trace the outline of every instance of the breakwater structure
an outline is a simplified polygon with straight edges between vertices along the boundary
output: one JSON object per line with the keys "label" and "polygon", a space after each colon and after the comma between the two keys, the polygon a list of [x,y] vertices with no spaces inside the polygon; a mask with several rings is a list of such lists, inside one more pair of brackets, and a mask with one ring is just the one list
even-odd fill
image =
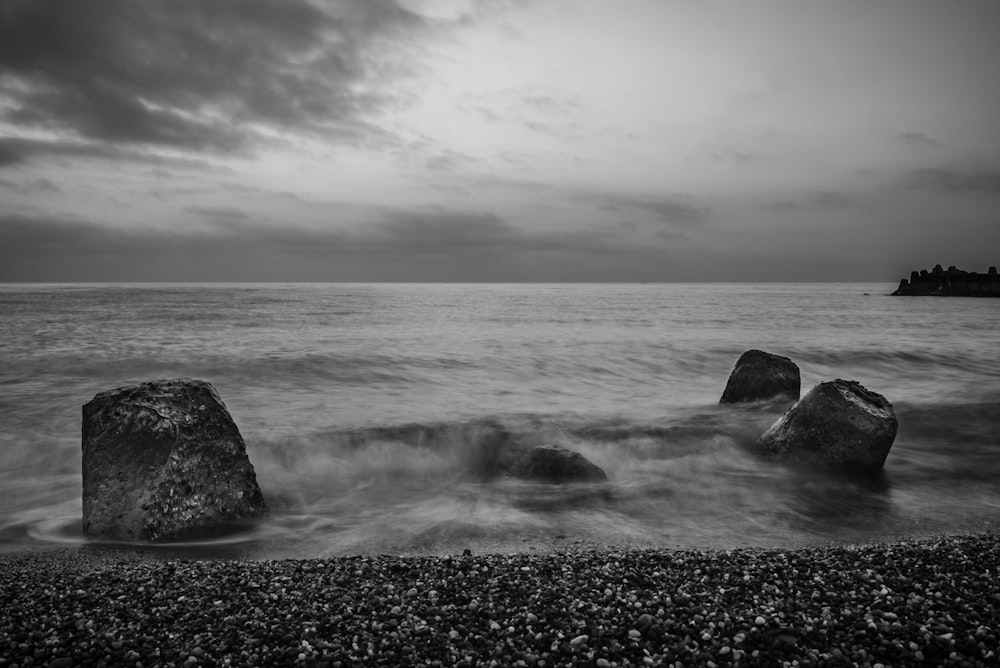
{"label": "breakwater structure", "polygon": [[946,271],[939,263],[931,270],[912,271],[909,279],[901,279],[898,288],[890,295],[897,296],[960,296],[983,297],[1000,297],[1000,275],[998,275],[996,266],[990,266],[987,273],[967,272],[950,265]]}

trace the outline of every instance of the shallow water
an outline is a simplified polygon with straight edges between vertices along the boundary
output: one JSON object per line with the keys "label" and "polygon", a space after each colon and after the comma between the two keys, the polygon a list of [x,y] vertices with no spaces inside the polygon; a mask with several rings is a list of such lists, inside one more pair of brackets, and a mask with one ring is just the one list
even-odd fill
{"label": "shallow water", "polygon": [[[0,291],[0,549],[57,543],[80,544],[80,407],[99,391],[156,378],[188,375],[213,382],[239,425],[273,515],[253,530],[182,548],[198,554],[307,557],[349,553],[548,549],[581,542],[672,547],[782,546],[831,541],[858,541],[996,527],[1000,519],[1000,300],[885,297],[893,286],[852,284],[454,285],[323,284],[281,285],[7,285]],[[824,477],[761,464],[740,449],[780,416],[782,405],[719,406],[717,402],[736,358],[751,347],[789,356],[801,367],[803,388],[837,377],[857,380],[892,401],[901,426],[882,476],[873,481]],[[482,477],[483,456],[501,432],[520,446],[554,442],[581,452],[608,472],[607,484],[557,486]]]}

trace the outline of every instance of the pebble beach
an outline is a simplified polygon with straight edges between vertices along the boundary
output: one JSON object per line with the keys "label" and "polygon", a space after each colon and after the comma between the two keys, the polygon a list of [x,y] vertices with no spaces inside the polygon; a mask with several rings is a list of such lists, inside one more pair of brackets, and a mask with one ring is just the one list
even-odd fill
{"label": "pebble beach", "polygon": [[1000,535],[990,532],[874,544],[778,550],[740,549],[727,551],[578,549],[540,553],[421,556],[366,555],[325,559],[262,561],[168,559],[140,552],[94,547],[25,551],[0,555],[0,666],[386,665],[465,666],[798,666],[979,666],[998,665],[1000,640]]}

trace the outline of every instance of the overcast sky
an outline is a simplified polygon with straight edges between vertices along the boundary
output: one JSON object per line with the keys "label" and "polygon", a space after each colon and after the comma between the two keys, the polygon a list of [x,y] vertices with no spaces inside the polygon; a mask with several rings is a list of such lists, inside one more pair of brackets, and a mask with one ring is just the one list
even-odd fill
{"label": "overcast sky", "polygon": [[630,0],[0,0],[0,280],[59,281],[424,281],[895,280],[937,262],[983,272],[1000,259],[1000,1]]}

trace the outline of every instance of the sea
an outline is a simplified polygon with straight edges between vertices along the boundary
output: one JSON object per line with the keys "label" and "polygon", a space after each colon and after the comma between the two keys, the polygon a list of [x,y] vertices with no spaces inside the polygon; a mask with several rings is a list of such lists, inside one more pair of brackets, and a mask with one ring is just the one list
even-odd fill
{"label": "sea", "polygon": [[[94,546],[205,558],[306,558],[360,554],[447,554],[617,548],[720,549],[843,544],[996,529],[1000,526],[1000,299],[892,297],[890,284],[169,284],[0,284],[0,550]],[[156,545],[98,544],[81,530],[81,407],[100,391],[173,376],[199,378],[213,383],[238,425],[271,514],[257,525],[203,540]],[[900,424],[882,474],[866,478],[799,470],[758,460],[745,448],[788,408],[787,402],[718,403],[737,358],[749,348],[789,356],[801,369],[803,394],[820,381],[853,379],[890,400]],[[499,435],[522,447],[552,443],[579,452],[606,471],[607,483],[554,484],[482,475],[481,459]]]}

